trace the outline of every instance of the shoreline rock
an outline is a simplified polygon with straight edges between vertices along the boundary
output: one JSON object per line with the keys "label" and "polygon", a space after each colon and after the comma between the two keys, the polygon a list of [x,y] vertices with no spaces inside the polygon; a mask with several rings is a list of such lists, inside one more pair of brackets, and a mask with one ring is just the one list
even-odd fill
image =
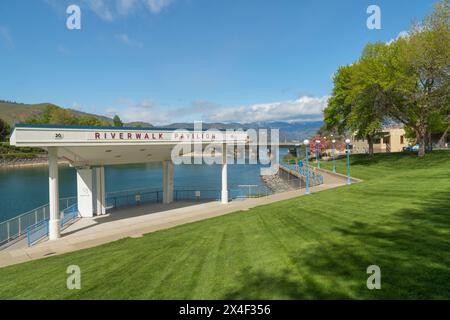
{"label": "shoreline rock", "polygon": [[272,191],[276,193],[294,190],[299,188],[294,186],[284,179],[277,173],[276,175],[261,176],[261,178],[266,186]]}
{"label": "shoreline rock", "polygon": [[[48,166],[48,159],[45,157],[36,157],[38,158],[27,159],[23,159],[23,158],[11,160],[4,161],[0,161],[0,169],[21,168],[39,167],[44,166]],[[59,158],[58,163],[60,165],[69,165],[69,162],[65,160]]]}

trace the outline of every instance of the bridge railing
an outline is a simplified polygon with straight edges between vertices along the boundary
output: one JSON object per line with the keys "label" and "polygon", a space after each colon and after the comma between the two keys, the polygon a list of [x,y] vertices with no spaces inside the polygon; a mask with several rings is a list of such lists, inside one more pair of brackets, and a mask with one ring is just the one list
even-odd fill
{"label": "bridge railing", "polygon": [[306,167],[300,167],[297,165],[285,164],[281,167],[283,167],[287,169],[298,173],[302,176],[306,178],[306,176],[308,173],[310,186],[320,185],[324,183],[324,180],[322,175],[314,170],[314,168],[310,167],[309,166],[308,171]]}

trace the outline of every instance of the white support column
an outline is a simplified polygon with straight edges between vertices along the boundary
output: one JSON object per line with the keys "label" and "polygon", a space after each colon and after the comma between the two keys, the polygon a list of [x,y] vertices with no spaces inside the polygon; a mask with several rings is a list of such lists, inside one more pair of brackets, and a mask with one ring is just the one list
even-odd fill
{"label": "white support column", "polygon": [[103,167],[98,167],[95,169],[95,173],[96,183],[95,182],[96,190],[96,215],[98,216],[106,214],[105,197],[105,184],[104,167],[102,166]]}
{"label": "white support column", "polygon": [[59,200],[58,161],[57,151],[57,147],[49,147],[48,150],[49,172],[49,210],[50,208],[49,217],[49,240],[55,240],[60,238],[60,223]]}
{"label": "white support column", "polygon": [[81,217],[86,218],[93,217],[94,213],[93,202],[93,170],[89,168],[87,169],[77,169],[77,191],[78,209]]}
{"label": "white support column", "polygon": [[169,161],[163,161],[163,202],[164,204],[168,204],[173,202],[174,176],[174,166],[172,162],[173,161],[167,160]]}
{"label": "white support column", "polygon": [[228,187],[227,168],[227,145],[224,143],[222,147],[222,183],[221,200],[222,204],[227,204],[228,202]]}

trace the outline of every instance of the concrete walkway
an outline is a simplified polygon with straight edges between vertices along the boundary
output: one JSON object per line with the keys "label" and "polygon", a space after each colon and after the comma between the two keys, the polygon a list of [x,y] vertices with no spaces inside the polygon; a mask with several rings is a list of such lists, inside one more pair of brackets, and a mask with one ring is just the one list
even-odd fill
{"label": "concrete walkway", "polygon": [[[0,251],[0,267],[11,265],[23,262],[92,247],[107,243],[127,237],[139,237],[144,234],[192,222],[223,215],[241,210],[247,210],[254,207],[297,197],[304,195],[304,189],[300,189],[271,195],[266,197],[237,200],[225,205],[215,201],[206,203],[186,202],[177,202],[169,205],[157,204],[151,204],[116,210],[107,215],[88,219],[81,219],[64,230],[61,238],[55,241],[47,241],[37,244],[32,247],[10,247]],[[324,184],[310,189],[311,193],[342,186],[346,184],[346,177],[323,170],[319,170],[324,177]]]}

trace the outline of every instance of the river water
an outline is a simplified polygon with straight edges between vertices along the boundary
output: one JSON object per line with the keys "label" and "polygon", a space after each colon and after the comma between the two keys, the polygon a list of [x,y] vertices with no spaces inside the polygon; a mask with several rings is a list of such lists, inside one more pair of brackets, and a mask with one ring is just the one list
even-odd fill
{"label": "river water", "polygon": [[[0,168],[0,222],[11,218],[40,206],[48,203],[48,168],[44,166],[31,168]],[[162,165],[158,163],[147,164],[112,166],[105,167],[105,181],[107,193],[134,189],[162,189]],[[174,182],[175,188],[187,187],[194,188],[205,188],[220,190],[221,186],[221,165],[182,165],[174,168]],[[260,165],[240,165],[234,164],[228,166],[228,179],[229,189],[246,189],[241,185],[263,185],[260,175]],[[68,167],[59,167],[59,184],[60,198],[76,196],[76,169]],[[288,149],[280,149],[280,159],[286,153]]]}

